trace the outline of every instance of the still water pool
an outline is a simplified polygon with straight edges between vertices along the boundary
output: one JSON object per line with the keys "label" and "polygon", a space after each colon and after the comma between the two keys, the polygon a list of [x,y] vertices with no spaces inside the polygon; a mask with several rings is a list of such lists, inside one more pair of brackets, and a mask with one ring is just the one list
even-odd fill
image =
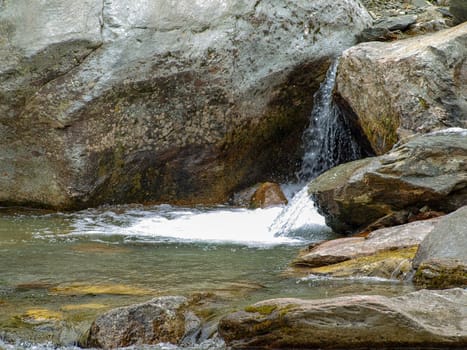
{"label": "still water pool", "polygon": [[280,208],[251,210],[224,208],[179,208],[168,206],[118,206],[68,213],[52,213],[7,209],[0,210],[0,349],[49,349],[58,345],[62,348],[75,348],[77,341],[96,316],[112,308],[144,301],[163,295],[192,295],[196,293],[212,292],[227,301],[218,310],[219,315],[262,299],[281,297],[317,298],[358,293],[394,295],[411,290],[411,286],[392,281],[372,280],[341,280],[292,277],[284,272],[299,249],[312,241],[330,238],[330,232],[319,217],[304,237],[276,237],[269,228],[274,219],[281,212]]}

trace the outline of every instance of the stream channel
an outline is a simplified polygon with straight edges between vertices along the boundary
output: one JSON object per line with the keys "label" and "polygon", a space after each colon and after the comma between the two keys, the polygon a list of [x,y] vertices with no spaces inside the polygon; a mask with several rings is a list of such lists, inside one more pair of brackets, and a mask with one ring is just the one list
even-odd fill
{"label": "stream channel", "polygon": [[277,236],[269,228],[282,209],[278,208],[249,210],[224,207],[210,208],[181,208],[163,205],[150,207],[136,206],[107,207],[71,213],[49,213],[2,208],[0,215],[0,349],[55,349],[57,344],[64,349],[75,348],[78,340],[97,316],[112,308],[142,302],[161,295],[190,295],[201,292],[211,292],[222,296],[226,301],[218,310],[217,316],[263,299],[282,297],[322,298],[337,295],[362,294],[378,294],[393,295],[409,291],[413,287],[394,281],[363,279],[327,279],[312,277],[296,277],[284,273],[299,249],[311,242],[334,237],[316,212],[310,214],[314,224],[297,232],[309,232],[306,237]]}

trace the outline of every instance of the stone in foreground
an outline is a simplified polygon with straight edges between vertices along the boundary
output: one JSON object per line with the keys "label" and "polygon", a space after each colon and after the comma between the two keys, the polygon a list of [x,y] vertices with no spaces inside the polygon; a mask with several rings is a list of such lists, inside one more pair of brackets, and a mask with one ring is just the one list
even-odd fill
{"label": "stone in foreground", "polygon": [[389,298],[381,296],[351,296],[319,300],[283,299],[269,300],[257,303],[241,311],[228,315],[220,321],[219,332],[227,344],[237,349],[258,347],[271,348],[343,349],[425,347],[462,348],[467,346],[467,292],[461,288],[441,291],[430,291],[424,290],[399,297]]}
{"label": "stone in foreground", "polygon": [[334,264],[353,259],[372,255],[386,251],[391,251],[418,246],[439,220],[438,218],[428,220],[418,221],[404,225],[381,229],[371,232],[367,237],[349,237],[336,239],[324,242],[314,246],[310,249],[301,253],[294,261],[294,265],[310,267],[319,267]]}
{"label": "stone in foreground", "polygon": [[88,347],[95,347],[107,349],[143,344],[155,344],[163,342],[168,342],[174,344],[179,344],[186,337],[188,337],[200,327],[200,320],[192,313],[186,310],[187,303],[187,299],[183,297],[160,297],[145,303],[114,309],[99,317],[92,323],[89,333],[84,345]]}

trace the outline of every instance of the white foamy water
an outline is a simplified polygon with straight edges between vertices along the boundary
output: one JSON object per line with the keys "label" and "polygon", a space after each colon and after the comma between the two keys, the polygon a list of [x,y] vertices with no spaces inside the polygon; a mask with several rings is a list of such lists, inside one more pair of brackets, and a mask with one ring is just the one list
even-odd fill
{"label": "white foamy water", "polygon": [[[119,235],[128,240],[136,240],[140,239],[146,242],[208,242],[241,244],[249,246],[258,246],[302,243],[309,241],[309,237],[289,237],[276,235],[276,232],[270,229],[271,224],[282,211],[284,207],[276,207],[264,209],[237,209],[224,207],[204,209],[180,208],[168,206],[157,206],[157,207],[121,210],[111,209],[104,212],[100,211],[84,211],[77,214],[72,218],[73,231],[67,233],[67,236],[82,235],[93,236],[97,239],[102,239],[102,237]],[[322,218],[317,214],[310,220],[315,220],[315,231],[326,231]]]}
{"label": "white foamy water", "polygon": [[317,211],[312,200],[308,195],[307,186],[304,186],[298,193],[294,195],[287,207],[282,210],[276,218],[272,222],[269,228],[269,230],[279,237],[288,236],[290,237],[297,236],[305,237],[312,240],[324,239],[321,236],[330,234],[330,229],[326,226],[324,218]]}
{"label": "white foamy water", "polygon": [[227,210],[217,209],[219,210],[197,213],[187,213],[175,216],[177,218],[168,218],[161,216],[157,216],[143,219],[130,227],[126,231],[139,236],[168,237],[186,241],[206,241],[223,242],[244,243],[248,245],[265,244],[273,244],[296,243],[297,239],[286,237],[277,237],[269,230],[269,226],[276,216],[281,212],[281,208],[248,210],[247,209]]}

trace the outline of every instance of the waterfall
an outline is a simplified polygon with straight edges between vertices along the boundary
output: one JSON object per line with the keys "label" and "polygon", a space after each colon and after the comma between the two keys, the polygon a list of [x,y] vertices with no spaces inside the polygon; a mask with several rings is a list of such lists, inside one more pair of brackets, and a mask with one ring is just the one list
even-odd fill
{"label": "waterfall", "polygon": [[352,132],[351,126],[346,111],[334,102],[333,97],[337,70],[339,60],[335,59],[328,70],[326,78],[314,96],[314,105],[310,117],[310,123],[303,135],[303,143],[305,151],[301,168],[297,175],[299,183],[303,184],[302,188],[292,199],[289,204],[276,218],[270,226],[270,230],[278,236],[304,236],[316,238],[316,233],[322,231],[325,221],[317,212],[312,201],[309,197],[307,191],[307,183],[325,171],[339,164],[349,161],[359,159],[369,154],[360,146]]}

